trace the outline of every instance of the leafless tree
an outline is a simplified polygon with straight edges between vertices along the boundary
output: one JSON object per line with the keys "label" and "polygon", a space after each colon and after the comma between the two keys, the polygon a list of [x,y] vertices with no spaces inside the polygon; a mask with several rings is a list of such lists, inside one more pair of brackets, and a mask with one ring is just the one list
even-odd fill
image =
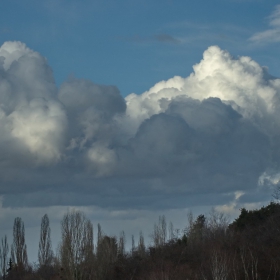
{"label": "leafless tree", "polygon": [[164,216],[159,216],[159,220],[157,225],[156,223],[154,226],[154,231],[152,235],[153,242],[155,247],[159,247],[165,244],[166,242],[167,232],[167,228],[165,216],[163,215]]}
{"label": "leafless tree", "polygon": [[120,234],[118,245],[118,255],[119,255],[123,256],[125,253],[125,234],[123,230]]}
{"label": "leafless tree", "polygon": [[62,242],[60,248],[60,258],[61,264],[63,268],[65,276],[68,280],[86,279],[85,272],[83,268],[83,265],[89,258],[93,253],[94,248],[93,241],[93,227],[91,222],[87,220],[83,212],[77,211],[72,211],[65,214],[61,223],[62,238]]}
{"label": "leafless tree", "polygon": [[137,250],[138,250],[138,254],[143,257],[145,256],[146,247],[145,246],[144,237],[142,231],[140,231],[139,236],[139,240]]}
{"label": "leafless tree", "polygon": [[40,266],[46,266],[51,264],[53,256],[50,234],[51,232],[49,224],[49,219],[47,214],[46,214],[42,217],[41,224],[41,228],[39,245],[38,258]]}
{"label": "leafless tree", "polygon": [[17,217],[14,221],[13,232],[13,243],[11,249],[11,256],[14,264],[21,267],[27,267],[28,263],[27,252],[27,248],[25,242],[25,229],[24,224],[21,218]]}
{"label": "leafless tree", "polygon": [[131,252],[133,255],[135,251],[135,242],[134,235],[132,235],[131,239],[132,243]]}
{"label": "leafless tree", "polygon": [[213,250],[211,258],[211,271],[213,280],[227,280],[229,277],[229,263],[228,263],[226,255],[221,252],[217,251],[218,250]]}
{"label": "leafless tree", "polygon": [[4,280],[6,279],[6,275],[8,262],[8,258],[9,248],[7,240],[7,236],[5,234],[5,237],[1,239],[0,256],[0,266],[1,272],[3,279]]}
{"label": "leafless tree", "polygon": [[207,227],[209,231],[213,237],[217,235],[225,234],[228,228],[229,222],[229,216],[212,208],[209,214],[209,216],[207,220]]}
{"label": "leafless tree", "polygon": [[108,236],[107,235],[103,236],[100,244],[102,255],[102,257],[105,257],[109,263],[114,263],[117,258],[117,253],[118,249],[117,245],[117,241],[116,237],[112,236]]}
{"label": "leafless tree", "polygon": [[175,238],[175,236],[173,224],[171,221],[169,224],[169,240],[174,240]]}
{"label": "leafless tree", "polygon": [[113,277],[112,272],[113,274],[113,266],[117,259],[118,250],[118,246],[116,237],[112,237],[102,234],[98,247],[97,254],[97,279],[112,279]]}
{"label": "leafless tree", "polygon": [[249,280],[249,279],[256,280],[260,279],[258,273],[258,257],[255,255],[254,254],[250,248],[242,247],[240,250],[240,256],[244,272],[244,279]]}
{"label": "leafless tree", "polygon": [[97,239],[97,254],[99,253],[100,249],[100,245],[103,235],[102,228],[101,230],[101,226],[98,222],[98,224],[97,228],[98,226]]}

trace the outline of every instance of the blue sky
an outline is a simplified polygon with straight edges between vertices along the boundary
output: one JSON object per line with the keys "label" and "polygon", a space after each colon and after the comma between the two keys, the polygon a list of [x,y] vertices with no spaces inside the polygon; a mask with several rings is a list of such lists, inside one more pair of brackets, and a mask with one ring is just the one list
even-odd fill
{"label": "blue sky", "polygon": [[124,228],[128,236],[143,230],[147,237],[158,216],[164,214],[180,229],[185,228],[187,212],[191,210],[198,214],[208,212],[212,207],[229,215],[233,219],[242,207],[253,209],[268,203],[274,188],[280,184],[280,72],[279,68],[280,18],[280,5],[275,1],[218,0],[208,1],[141,0],[97,1],[50,0],[40,1],[30,0],[0,1],[0,237],[7,233],[11,242],[12,219],[20,215],[26,224],[31,259],[35,262],[40,219],[46,213],[50,215],[54,244],[59,242],[60,219],[69,208],[81,209],[95,224],[100,221],[106,233],[118,235]]}
{"label": "blue sky", "polygon": [[193,1],[176,1],[172,0],[154,1],[131,1],[127,0],[115,1],[35,1],[30,0],[20,1],[11,1],[1,1],[1,12],[0,29],[1,41],[18,40],[23,42],[46,57],[53,70],[57,85],[61,84],[70,75],[91,80],[96,83],[116,85],[124,96],[132,92],[142,93],[160,80],[167,79],[176,75],[187,76],[192,70],[192,65],[200,61],[203,52],[209,45],[218,45],[222,48],[228,50],[233,55],[248,55],[263,65],[267,65],[274,76],[279,76],[279,69],[278,46],[274,44],[252,44],[248,39],[254,34],[269,28],[269,17],[278,1],[237,1],[223,0],[207,1],[203,0]]}

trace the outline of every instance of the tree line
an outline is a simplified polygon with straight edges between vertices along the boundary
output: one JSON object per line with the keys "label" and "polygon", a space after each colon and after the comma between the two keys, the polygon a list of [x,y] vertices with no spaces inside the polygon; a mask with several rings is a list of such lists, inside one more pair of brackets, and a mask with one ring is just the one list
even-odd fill
{"label": "tree line", "polygon": [[195,218],[191,212],[186,217],[187,227],[181,231],[174,229],[172,222],[168,224],[164,216],[160,216],[151,235],[151,243],[147,247],[141,230],[138,237],[131,236],[131,250],[126,250],[126,237],[124,231],[120,233],[119,237],[106,235],[102,230],[99,223],[97,227],[97,240],[94,244],[94,234],[92,222],[80,211],[71,211],[66,213],[61,222],[61,241],[55,254],[52,248],[50,222],[47,214],[42,217],[38,254],[38,263],[32,266],[28,261],[24,223],[20,217],[15,218],[13,229],[13,243],[9,246],[6,235],[1,239],[0,250],[0,279],[9,280],[56,280],[60,279],[69,280],[112,280],[116,279],[155,280],[239,280],[280,279],[280,255],[279,251],[280,239],[280,203],[272,202],[267,206],[254,210],[241,209],[239,217],[230,224],[227,216],[214,210],[207,215],[200,215]]}

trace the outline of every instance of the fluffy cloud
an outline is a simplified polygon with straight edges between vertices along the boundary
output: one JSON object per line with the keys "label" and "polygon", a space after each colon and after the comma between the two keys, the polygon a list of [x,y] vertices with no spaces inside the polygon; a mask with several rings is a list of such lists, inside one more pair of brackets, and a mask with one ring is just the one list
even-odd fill
{"label": "fluffy cloud", "polygon": [[[58,161],[63,153],[65,132],[67,128],[67,119],[62,105],[56,98],[57,91],[52,74],[52,72],[45,59],[39,54],[26,47],[23,43],[17,42],[5,42],[0,49],[0,111],[2,132],[0,138],[2,144],[0,149],[4,151],[7,147],[12,150],[17,150],[18,157],[25,156],[27,162],[32,162],[38,164],[50,163],[54,161]],[[12,151],[13,156],[8,159],[12,161],[17,161],[17,155]],[[12,142],[12,145],[7,142]]]}
{"label": "fluffy cloud", "polygon": [[236,192],[242,192],[242,201],[253,203],[263,199],[266,185],[260,183],[271,168],[278,174],[280,167],[280,133],[279,112],[280,80],[270,76],[268,70],[248,57],[233,58],[229,53],[216,46],[209,47],[203,54],[203,59],[193,67],[193,73],[186,78],[176,77],[158,83],[141,95],[131,94],[124,99],[115,86],[96,85],[90,81],[72,78],[56,88],[50,67],[42,56],[18,42],[7,42],[0,49],[0,155],[1,175],[0,188],[4,206],[37,206],[39,200],[41,205],[93,205],[106,208],[146,208],[165,209],[185,207],[186,203],[190,205],[220,204],[224,207],[233,200]]}
{"label": "fluffy cloud", "polygon": [[77,150],[86,154],[93,171],[98,176],[108,175],[114,167],[116,156],[114,151],[111,147],[117,140],[117,128],[114,122],[114,116],[123,114],[126,109],[126,105],[117,88],[112,86],[104,86],[93,84],[91,81],[72,79],[63,84],[59,90],[58,99],[64,104],[67,111],[70,124],[68,132],[70,157],[73,156],[70,152]]}
{"label": "fluffy cloud", "polygon": [[202,61],[194,66],[194,72],[188,78],[175,77],[167,81],[160,82],[153,87],[148,91],[139,96],[134,94],[130,95],[126,98],[128,105],[128,114],[136,121],[140,123],[146,118],[154,114],[165,111],[170,101],[176,97],[181,96],[186,96],[201,101],[207,98],[216,97],[229,104],[237,111],[241,113],[243,117],[250,118],[256,117],[260,114],[274,112],[275,100],[276,92],[279,91],[279,80],[275,80],[268,76],[267,70],[248,57],[242,57],[235,59],[227,52],[220,49],[216,46],[211,46],[204,52]]}

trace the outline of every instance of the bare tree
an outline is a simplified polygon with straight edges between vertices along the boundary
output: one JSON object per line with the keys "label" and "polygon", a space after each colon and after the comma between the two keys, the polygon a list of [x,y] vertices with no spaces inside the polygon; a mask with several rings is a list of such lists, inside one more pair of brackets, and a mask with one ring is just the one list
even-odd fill
{"label": "bare tree", "polygon": [[185,229],[184,228],[184,233],[185,235],[189,235],[190,232],[193,226],[194,222],[194,217],[192,211],[188,211],[187,216],[187,221],[188,223]]}
{"label": "bare tree", "polygon": [[102,240],[103,234],[101,227],[101,226],[98,222],[98,224],[97,228],[98,226],[97,239],[97,255],[101,249],[100,248],[100,244]]}
{"label": "bare tree", "polygon": [[120,234],[118,245],[118,255],[123,256],[125,253],[125,234],[123,230]]}
{"label": "bare tree", "polygon": [[220,235],[226,233],[229,223],[229,216],[212,208],[209,214],[209,218],[207,220],[207,226],[209,231],[212,235],[213,236]]}
{"label": "bare tree", "polygon": [[41,224],[41,228],[39,245],[38,258],[40,266],[45,266],[50,265],[53,257],[53,253],[52,248],[50,234],[51,232],[49,224],[49,219],[47,214],[46,214],[42,217]]}
{"label": "bare tree", "polygon": [[1,239],[0,256],[0,267],[3,280],[7,279],[6,278],[6,275],[8,262],[8,258],[9,248],[7,240],[7,236],[5,234],[4,240],[3,238]]}
{"label": "bare tree", "polygon": [[260,279],[258,273],[258,261],[259,261],[257,256],[253,254],[252,250],[248,247],[244,246],[240,248],[240,256],[244,272],[244,279],[256,280]]}
{"label": "bare tree", "polygon": [[93,227],[91,222],[87,220],[85,216],[82,212],[78,211],[72,211],[65,214],[61,223],[62,238],[62,242],[60,248],[60,258],[61,264],[64,270],[65,277],[69,280],[86,279],[85,272],[83,266],[86,261],[93,253],[94,248],[93,241]]}
{"label": "bare tree", "polygon": [[137,250],[138,250],[138,254],[143,257],[145,256],[146,247],[145,246],[144,237],[142,231],[140,231],[139,236],[139,240]]}
{"label": "bare tree", "polygon": [[27,248],[25,242],[25,229],[24,224],[21,218],[17,217],[14,221],[13,232],[13,243],[11,249],[11,254],[13,262],[16,265],[24,268],[27,267],[28,263],[27,252]]}
{"label": "bare tree", "polygon": [[134,235],[132,235],[131,239],[132,243],[131,252],[133,255],[135,251],[135,242]]}
{"label": "bare tree", "polygon": [[152,235],[153,242],[155,247],[159,247],[165,244],[166,242],[167,232],[167,228],[165,216],[163,215],[164,216],[159,216],[159,220],[157,225],[156,223],[154,226],[154,231]]}
{"label": "bare tree", "polygon": [[94,252],[94,237],[93,226],[90,220],[87,220],[85,223],[85,227],[84,231],[83,240],[84,256],[85,260],[89,259],[89,261],[92,257]]}
{"label": "bare tree", "polygon": [[103,236],[101,241],[100,244],[101,258],[105,258],[106,259],[108,263],[113,263],[116,261],[117,257],[118,250],[117,241],[116,237],[112,236],[108,236],[107,235]]}
{"label": "bare tree", "polygon": [[118,246],[116,237],[112,237],[102,234],[100,237],[100,239],[96,256],[97,266],[96,273],[97,275],[97,279],[112,279],[113,277],[112,272],[113,274],[113,266],[117,259],[118,250]]}
{"label": "bare tree", "polygon": [[162,216],[160,216],[159,219],[159,224],[161,239],[161,243],[164,245],[166,243],[167,235],[167,228],[166,219],[164,215]]}
{"label": "bare tree", "polygon": [[173,224],[171,221],[169,224],[169,240],[171,240],[171,241],[175,239],[174,229]]}
{"label": "bare tree", "polygon": [[229,264],[226,255],[219,251],[215,250],[213,250],[211,258],[211,267],[212,279],[215,280],[227,280],[229,277],[229,273],[230,269],[229,268]]}

